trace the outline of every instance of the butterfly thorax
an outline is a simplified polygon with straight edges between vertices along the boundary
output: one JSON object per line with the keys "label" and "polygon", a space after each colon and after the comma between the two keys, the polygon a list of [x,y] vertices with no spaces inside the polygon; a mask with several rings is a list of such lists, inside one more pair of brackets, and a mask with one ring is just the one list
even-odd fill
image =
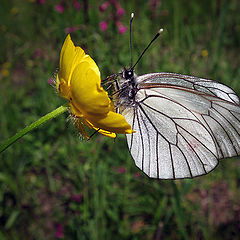
{"label": "butterfly thorax", "polygon": [[137,80],[137,76],[131,68],[129,69],[124,69],[122,72],[121,76],[119,83],[118,105],[121,109],[125,109],[127,107],[132,107],[136,106],[136,95],[138,90],[137,83],[136,78]]}

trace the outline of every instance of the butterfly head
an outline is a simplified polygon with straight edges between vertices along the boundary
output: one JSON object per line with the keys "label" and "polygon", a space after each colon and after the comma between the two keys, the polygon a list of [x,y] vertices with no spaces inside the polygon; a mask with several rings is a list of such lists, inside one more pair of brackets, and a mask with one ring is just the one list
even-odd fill
{"label": "butterfly head", "polygon": [[131,67],[129,68],[124,68],[120,74],[121,79],[120,80],[120,88],[126,87],[127,86],[131,86],[135,87],[136,85],[136,81],[137,75],[135,73],[133,68]]}
{"label": "butterfly head", "polygon": [[131,81],[134,77],[134,70],[131,68],[127,69],[124,69],[122,73],[122,78],[124,78],[126,80],[130,80]]}

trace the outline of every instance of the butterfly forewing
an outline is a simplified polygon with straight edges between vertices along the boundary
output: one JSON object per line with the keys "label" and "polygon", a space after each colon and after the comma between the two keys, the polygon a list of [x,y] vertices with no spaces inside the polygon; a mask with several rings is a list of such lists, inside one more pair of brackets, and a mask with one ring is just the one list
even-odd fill
{"label": "butterfly forewing", "polygon": [[144,75],[137,78],[138,86],[138,91],[135,97],[136,105],[125,109],[122,113],[136,132],[127,136],[128,145],[132,156],[137,166],[150,177],[164,179],[190,178],[205,174],[214,169],[218,163],[218,159],[240,155],[240,114],[239,99],[232,89],[222,84],[209,80],[196,78],[190,76],[166,73],[157,73]]}
{"label": "butterfly forewing", "polygon": [[229,87],[221,83],[214,81],[197,77],[178,74],[172,73],[167,73],[161,72],[163,73],[152,73],[143,75],[138,77],[137,80],[141,89],[142,85],[145,88],[150,85],[154,83],[157,84],[163,84],[176,86],[183,87],[190,89],[193,89],[203,93],[207,93],[211,95],[213,95],[236,104],[239,105],[240,101],[236,93]]}

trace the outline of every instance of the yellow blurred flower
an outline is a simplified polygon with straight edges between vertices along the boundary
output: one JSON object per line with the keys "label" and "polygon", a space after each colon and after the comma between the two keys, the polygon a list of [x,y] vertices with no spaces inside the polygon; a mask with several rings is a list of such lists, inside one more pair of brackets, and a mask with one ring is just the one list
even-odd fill
{"label": "yellow blurred flower", "polygon": [[89,138],[85,130],[84,126],[95,129],[102,134],[111,137],[116,137],[116,133],[127,134],[134,132],[123,116],[115,112],[113,103],[108,96],[108,94],[101,86],[100,72],[94,60],[88,55],[86,55],[83,49],[73,44],[70,35],[68,35],[63,45],[60,56],[60,68],[56,80],[56,86],[58,93],[69,101],[71,113],[74,118],[75,125],[86,138]]}
{"label": "yellow blurred flower", "polygon": [[207,57],[208,56],[208,52],[205,48],[204,51],[203,49],[201,53],[202,57]]}
{"label": "yellow blurred flower", "polygon": [[6,32],[7,31],[7,27],[4,25],[0,25],[0,29],[2,32]]}
{"label": "yellow blurred flower", "polygon": [[2,64],[2,68],[7,69],[10,67],[10,62],[6,62]]}
{"label": "yellow blurred flower", "polygon": [[4,77],[5,77],[9,76],[9,72],[8,69],[3,68],[1,71],[1,75]]}
{"label": "yellow blurred flower", "polygon": [[10,63],[8,62],[6,62],[2,64],[1,75],[1,76],[5,77],[9,76],[9,70],[8,70],[10,66]]}
{"label": "yellow blurred flower", "polygon": [[11,14],[14,15],[18,14],[19,10],[17,7],[13,7],[11,10]]}

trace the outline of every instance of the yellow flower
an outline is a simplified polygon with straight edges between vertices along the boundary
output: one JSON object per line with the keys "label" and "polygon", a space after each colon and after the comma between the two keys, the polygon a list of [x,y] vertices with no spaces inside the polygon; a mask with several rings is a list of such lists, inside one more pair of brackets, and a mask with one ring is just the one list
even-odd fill
{"label": "yellow flower", "polygon": [[9,76],[9,72],[8,69],[3,68],[1,71],[1,75],[4,77],[5,77]]}
{"label": "yellow flower", "polygon": [[13,7],[11,10],[11,14],[15,15],[18,14],[19,10],[17,7]]}
{"label": "yellow flower", "polygon": [[201,53],[202,57],[207,57],[208,56],[208,52],[205,48],[204,51],[203,49]]}
{"label": "yellow flower", "polygon": [[10,66],[10,62],[5,62],[4,64],[3,62],[2,68],[8,69]]}
{"label": "yellow flower", "polygon": [[4,78],[5,77],[9,76],[9,70],[8,70],[10,66],[10,63],[8,62],[6,62],[2,64],[1,74]]}
{"label": "yellow flower", "polygon": [[0,25],[0,29],[2,32],[6,32],[7,31],[7,27],[4,25]]}
{"label": "yellow flower", "polygon": [[85,130],[84,126],[95,129],[96,130],[104,135],[111,137],[116,137],[116,133],[125,134],[133,133],[134,132],[123,116],[115,112],[113,104],[108,96],[108,94],[101,86],[100,72],[95,62],[90,56],[85,54],[84,50],[79,47],[75,47],[69,35],[68,35],[63,45],[60,56],[60,68],[56,80],[56,84],[57,90],[61,96],[69,100],[71,113],[74,118],[75,125],[84,136],[88,139],[88,136]]}

